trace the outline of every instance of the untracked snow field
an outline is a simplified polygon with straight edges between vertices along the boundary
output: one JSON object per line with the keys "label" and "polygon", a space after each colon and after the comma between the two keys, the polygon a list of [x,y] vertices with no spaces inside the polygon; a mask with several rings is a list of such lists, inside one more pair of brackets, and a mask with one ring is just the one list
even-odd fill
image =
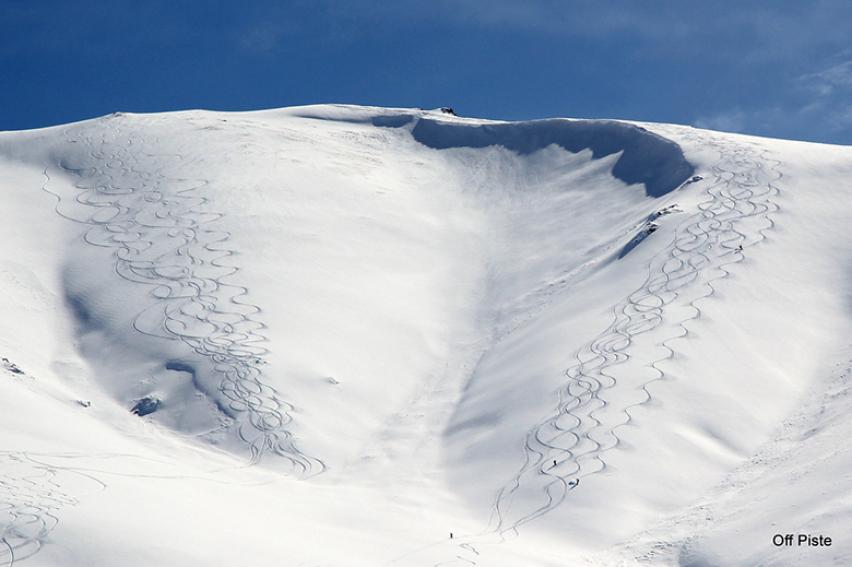
{"label": "untracked snow field", "polygon": [[[47,129],[0,134],[0,566],[415,566],[852,565],[852,324],[852,148],[757,138],[672,125],[564,119],[506,122],[461,118],[441,111],[326,105],[240,113],[193,111],[159,114],[119,114]],[[823,538],[823,545],[798,544],[799,533]],[[795,534],[792,545],[778,544],[778,535]]]}

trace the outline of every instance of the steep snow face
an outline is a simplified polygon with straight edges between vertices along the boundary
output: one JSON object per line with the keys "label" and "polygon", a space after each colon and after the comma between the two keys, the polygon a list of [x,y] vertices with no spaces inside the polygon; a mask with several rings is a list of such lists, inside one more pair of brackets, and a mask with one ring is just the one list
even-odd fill
{"label": "steep snow face", "polygon": [[[787,527],[770,528],[779,510],[795,509],[827,481],[813,468],[792,479],[781,466],[802,447],[840,471],[849,459],[831,442],[840,435],[843,415],[846,374],[831,369],[844,360],[848,317],[847,177],[852,171],[852,151],[844,148],[758,139],[664,125],[562,119],[514,123],[466,119],[427,110],[320,106],[245,113],[122,114],[40,131],[0,134],[0,196],[7,219],[0,228],[1,354],[7,357],[0,385],[0,525],[4,526],[0,556],[8,563],[32,556],[45,564],[223,564],[251,559],[252,564],[410,565],[459,564],[560,565],[568,555],[591,564],[646,560],[666,564],[785,562],[783,551],[771,546],[772,530],[810,529],[839,535],[850,523],[849,512],[837,507],[795,515]],[[223,525],[239,525],[254,536],[242,551],[208,543]],[[772,510],[756,504],[791,482],[800,486]],[[111,530],[139,534],[138,541],[117,545]],[[820,434],[798,433],[807,419],[816,415]],[[837,540],[830,557],[850,557],[852,547]],[[744,553],[738,556],[726,542],[738,536]],[[157,511],[167,504],[180,512],[163,519]]]}

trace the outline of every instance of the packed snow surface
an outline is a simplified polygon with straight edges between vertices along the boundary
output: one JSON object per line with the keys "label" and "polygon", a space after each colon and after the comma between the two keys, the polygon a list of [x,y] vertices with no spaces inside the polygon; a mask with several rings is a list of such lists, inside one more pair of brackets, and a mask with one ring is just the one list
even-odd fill
{"label": "packed snow surface", "polygon": [[[319,566],[852,565],[852,397],[850,393],[850,191],[852,148],[756,138],[671,125],[558,119],[512,123],[462,118],[439,111],[341,106],[315,106],[243,113],[195,111],[148,115],[120,114],[43,130],[0,133],[0,552],[0,566]],[[785,533],[832,537],[832,546],[773,545],[773,536]]]}

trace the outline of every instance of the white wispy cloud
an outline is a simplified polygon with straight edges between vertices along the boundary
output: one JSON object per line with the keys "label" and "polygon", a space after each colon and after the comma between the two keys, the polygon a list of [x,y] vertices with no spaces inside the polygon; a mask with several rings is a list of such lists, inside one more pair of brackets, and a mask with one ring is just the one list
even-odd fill
{"label": "white wispy cloud", "polygon": [[773,132],[778,136],[795,138],[804,136],[814,139],[824,138],[827,133],[838,134],[852,137],[852,52],[843,49],[828,61],[792,78],[789,85],[780,85],[779,89],[788,94],[781,102],[754,108],[735,107],[697,117],[693,122],[696,127],[733,132],[752,132],[762,134]]}
{"label": "white wispy cloud", "polygon": [[827,97],[839,92],[848,91],[852,91],[852,57],[848,60],[840,62],[818,71],[804,74],[799,77],[799,81],[802,83],[803,87],[811,90],[818,96],[823,97]]}
{"label": "white wispy cloud", "polygon": [[699,128],[731,132],[741,132],[747,129],[753,117],[746,112],[739,108],[735,108],[708,115],[699,117],[694,121],[694,125]]}

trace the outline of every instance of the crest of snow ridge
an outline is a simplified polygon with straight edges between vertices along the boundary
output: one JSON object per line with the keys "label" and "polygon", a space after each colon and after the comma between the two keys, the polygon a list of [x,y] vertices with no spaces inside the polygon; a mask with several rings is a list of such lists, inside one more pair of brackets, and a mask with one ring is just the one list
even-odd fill
{"label": "crest of snow ridge", "polygon": [[449,120],[400,112],[366,116],[346,107],[340,107],[332,115],[308,110],[296,114],[306,118],[369,123],[378,127],[396,128],[409,127],[415,140],[428,147],[439,150],[464,147],[477,148],[500,146],[524,156],[552,145],[557,145],[574,154],[588,148],[595,159],[622,152],[612,171],[614,176],[628,184],[643,183],[648,196],[659,197],[679,187],[693,175],[695,167],[687,161],[679,144],[636,125],[613,120],[577,120],[560,118],[513,122],[483,122],[460,120]]}

